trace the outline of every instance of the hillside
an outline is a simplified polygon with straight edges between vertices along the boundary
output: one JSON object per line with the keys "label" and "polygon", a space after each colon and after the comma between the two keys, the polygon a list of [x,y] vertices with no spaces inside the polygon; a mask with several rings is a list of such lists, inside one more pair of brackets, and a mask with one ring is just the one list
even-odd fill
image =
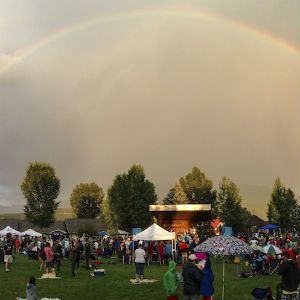
{"label": "hillside", "polygon": [[[69,218],[73,218],[74,216],[73,212],[71,208],[58,208],[55,214],[56,221],[57,220],[63,220]],[[18,213],[4,213],[0,214],[0,219],[16,219],[20,220],[25,219],[25,217],[24,213],[16,212]]]}
{"label": "hillside", "polygon": [[265,220],[267,219],[266,215],[267,209],[267,205],[270,200],[270,196],[272,191],[272,188],[265,186],[260,186],[248,185],[244,184],[239,186],[241,195],[243,200],[242,201],[242,206],[247,208],[251,213],[256,215]]}

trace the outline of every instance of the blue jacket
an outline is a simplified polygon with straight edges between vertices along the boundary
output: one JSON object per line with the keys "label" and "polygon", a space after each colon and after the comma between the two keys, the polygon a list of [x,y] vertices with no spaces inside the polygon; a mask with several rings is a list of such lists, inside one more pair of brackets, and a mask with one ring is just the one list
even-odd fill
{"label": "blue jacket", "polygon": [[214,279],[214,275],[212,271],[211,266],[209,261],[206,261],[205,266],[203,270],[203,275],[202,280],[200,286],[200,294],[204,296],[212,296],[214,293],[213,283]]}

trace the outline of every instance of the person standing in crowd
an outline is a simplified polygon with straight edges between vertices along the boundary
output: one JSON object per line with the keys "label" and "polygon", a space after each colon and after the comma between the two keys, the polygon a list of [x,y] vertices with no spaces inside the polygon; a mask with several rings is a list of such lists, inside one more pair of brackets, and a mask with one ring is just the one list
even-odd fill
{"label": "person standing in crowd", "polygon": [[4,246],[4,260],[6,272],[10,271],[10,267],[13,261],[13,255],[12,257],[13,251],[13,244],[11,239],[11,235],[9,234],[7,234],[7,240]]}
{"label": "person standing in crowd", "polygon": [[300,281],[300,276],[299,271],[297,267],[296,261],[292,260],[289,253],[285,251],[284,256],[284,257],[281,262],[279,267],[278,274],[283,276],[282,277],[281,284],[282,293],[281,300],[297,300],[297,288]]}
{"label": "person standing in crowd", "polygon": [[70,252],[70,242],[68,238],[65,238],[64,241],[64,256],[65,258],[69,258]]}
{"label": "person standing in crowd", "polygon": [[146,255],[145,250],[141,247],[143,246],[143,242],[141,241],[139,241],[138,245],[138,249],[135,250],[135,256],[136,274],[136,282],[138,283],[142,281],[143,281],[144,274],[144,270],[145,260]]}
{"label": "person standing in crowd", "polygon": [[78,251],[80,254],[80,246],[79,241],[72,241],[71,244],[70,254],[71,266],[72,276],[75,276],[75,270],[77,258],[78,256]]}
{"label": "person standing in crowd", "polygon": [[38,251],[38,259],[40,263],[40,272],[42,269],[44,273],[45,270],[46,264],[46,256],[44,250],[44,249],[46,245],[43,241],[40,246],[40,249]]}
{"label": "person standing in crowd", "polygon": [[76,268],[79,269],[80,265],[80,260],[82,252],[83,254],[84,248],[82,243],[79,239],[77,242],[78,246],[76,258]]}
{"label": "person standing in crowd", "polygon": [[51,272],[54,273],[55,273],[54,264],[54,254],[50,246],[50,244],[48,241],[46,244],[46,247],[44,247],[44,251],[46,258],[46,274],[49,274],[49,269],[51,269]]}
{"label": "person standing in crowd", "polygon": [[202,278],[203,274],[201,270],[196,266],[196,262],[197,258],[194,254],[190,254],[188,258],[188,262],[184,265],[182,275],[184,279],[184,284],[183,293],[184,295],[183,300],[199,300],[199,292]]}
{"label": "person standing in crowd", "polygon": [[162,240],[160,243],[159,241],[158,248],[158,253],[160,264],[164,264],[164,243]]}
{"label": "person standing in crowd", "polygon": [[203,271],[203,276],[201,281],[200,290],[200,294],[203,295],[203,300],[212,300],[212,297],[214,293],[213,283],[214,279],[214,275],[212,270],[211,267],[211,262],[209,258],[207,258],[205,262],[204,268]]}
{"label": "person standing in crowd", "polygon": [[85,251],[85,255],[86,269],[89,270],[90,266],[90,262],[91,248],[91,244],[88,238],[87,237],[86,242],[84,246]]}
{"label": "person standing in crowd", "polygon": [[184,239],[182,239],[179,245],[179,249],[181,254],[182,260],[183,265],[186,261],[188,257],[188,246]]}
{"label": "person standing in crowd", "polygon": [[16,238],[15,241],[15,245],[16,253],[20,254],[18,253],[20,253],[20,248],[21,244],[20,239]]}
{"label": "person standing in crowd", "polygon": [[164,286],[167,296],[167,300],[177,300],[179,299],[177,293],[177,279],[175,270],[176,266],[176,262],[175,262],[172,260],[170,260],[169,263],[168,271],[165,273],[164,278]]}
{"label": "person standing in crowd", "polygon": [[167,241],[167,244],[165,246],[165,257],[167,260],[172,259],[172,254],[173,256],[172,250],[172,246],[171,241]]}
{"label": "person standing in crowd", "polygon": [[149,241],[147,249],[148,257],[150,263],[152,263],[153,259],[154,247],[154,245],[152,241]]}
{"label": "person standing in crowd", "polygon": [[56,267],[56,273],[59,274],[60,274],[60,270],[61,260],[63,256],[62,251],[62,246],[58,238],[57,240],[55,240],[53,248],[54,256],[54,260]]}

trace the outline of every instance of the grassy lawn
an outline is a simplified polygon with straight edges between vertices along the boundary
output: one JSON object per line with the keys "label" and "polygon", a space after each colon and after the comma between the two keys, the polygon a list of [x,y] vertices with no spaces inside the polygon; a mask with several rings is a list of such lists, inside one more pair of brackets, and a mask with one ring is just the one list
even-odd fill
{"label": "grassy lawn", "polygon": [[[76,277],[71,277],[70,264],[67,260],[62,262],[61,272],[63,277],[59,280],[37,280],[37,286],[39,297],[57,297],[63,300],[69,300],[118,299],[152,299],[159,300],[166,299],[163,287],[162,278],[167,269],[165,266],[153,265],[149,267],[145,266],[145,278],[150,279],[157,279],[158,282],[148,284],[134,285],[130,284],[129,279],[134,277],[134,266],[122,265],[120,262],[115,265],[105,264],[101,266],[106,270],[106,275],[102,277],[90,277],[90,271],[80,268]],[[21,255],[17,255],[12,267],[11,272],[5,272],[4,268],[0,270],[0,299],[7,300],[14,299],[18,296],[25,297],[25,286],[30,276],[40,277],[41,275],[38,262],[30,260]],[[264,275],[251,278],[240,278],[235,275],[235,265],[228,263],[226,265],[225,280],[225,299],[238,300],[254,300],[250,293],[254,287],[266,287],[270,286],[274,293],[276,284],[280,282],[280,277],[277,275],[264,276]],[[215,300],[221,299],[222,279],[222,263],[213,263],[213,269],[215,276]],[[182,299],[182,285],[180,285],[179,294]],[[178,271],[182,270],[182,267],[177,267]]]}

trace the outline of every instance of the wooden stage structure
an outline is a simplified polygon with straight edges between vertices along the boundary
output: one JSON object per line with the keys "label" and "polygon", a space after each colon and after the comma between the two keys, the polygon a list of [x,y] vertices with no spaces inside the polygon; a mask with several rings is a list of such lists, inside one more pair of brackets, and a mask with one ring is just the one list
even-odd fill
{"label": "wooden stage structure", "polygon": [[162,227],[167,230],[172,230],[179,234],[189,230],[191,228],[195,228],[200,224],[204,222],[210,223],[211,219],[211,204],[179,204],[177,205],[149,205],[149,211],[157,218],[158,224]]}

